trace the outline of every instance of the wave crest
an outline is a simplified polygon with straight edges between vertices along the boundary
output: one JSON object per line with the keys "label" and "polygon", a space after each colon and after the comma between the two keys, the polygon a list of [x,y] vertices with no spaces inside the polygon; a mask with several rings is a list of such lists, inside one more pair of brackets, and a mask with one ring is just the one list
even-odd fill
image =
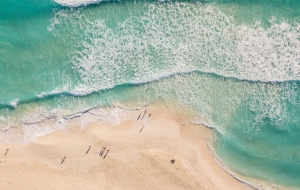
{"label": "wave crest", "polygon": [[55,35],[59,36],[65,32],[72,33],[71,40],[76,41],[77,45],[76,50],[71,50],[71,60],[74,69],[80,77],[80,83],[73,91],[79,91],[88,87],[92,91],[109,88],[119,84],[139,82],[162,78],[177,73],[186,73],[196,70],[205,73],[214,73],[220,76],[252,81],[277,82],[296,80],[300,80],[300,33],[300,24],[296,22],[292,24],[283,22],[278,24],[271,20],[271,26],[263,29],[262,24],[258,21],[249,26],[237,25],[232,17],[224,14],[214,6],[197,3],[172,3],[168,4],[144,4],[139,13],[132,12],[128,18],[114,28],[108,27],[110,20],[100,19],[91,12],[79,10],[60,10],[56,11],[48,30]]}
{"label": "wave crest", "polygon": [[72,7],[76,7],[84,5],[85,6],[91,4],[98,4],[104,0],[53,0],[57,3],[64,6]]}
{"label": "wave crest", "polygon": [[14,108],[16,108],[19,103],[19,99],[15,99],[9,102],[10,107],[11,106]]}

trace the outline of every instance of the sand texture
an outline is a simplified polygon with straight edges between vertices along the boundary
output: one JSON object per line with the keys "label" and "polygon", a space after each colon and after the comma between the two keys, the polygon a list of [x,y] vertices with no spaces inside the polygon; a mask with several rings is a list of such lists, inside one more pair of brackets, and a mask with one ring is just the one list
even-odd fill
{"label": "sand texture", "polygon": [[[141,122],[134,120],[123,122],[116,126],[106,124],[92,123],[83,130],[78,127],[65,131],[59,131],[40,137],[26,145],[16,144],[0,144],[0,186],[1,190],[26,189],[53,189],[57,190],[78,189],[90,190],[99,189],[150,189],[183,189],[219,189],[223,190],[230,189],[252,189],[239,182],[220,168],[210,154],[206,141],[210,141],[212,137],[211,130],[203,126],[187,124],[183,126],[166,111],[151,113],[152,123],[141,131]],[[98,156],[103,146],[109,151],[105,158],[106,150],[102,156]],[[66,156],[65,161],[61,164],[64,156]],[[147,114],[144,120],[149,119]],[[9,149],[5,157],[6,149]],[[173,165],[170,160],[174,160]],[[90,145],[91,147],[86,155]]]}

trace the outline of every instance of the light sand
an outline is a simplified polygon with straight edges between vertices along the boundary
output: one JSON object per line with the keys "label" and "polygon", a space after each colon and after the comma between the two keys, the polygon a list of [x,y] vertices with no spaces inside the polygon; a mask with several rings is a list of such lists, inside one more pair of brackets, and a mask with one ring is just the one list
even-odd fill
{"label": "light sand", "polygon": [[[27,145],[13,144],[0,144],[0,189],[40,189],[82,189],[86,190],[93,189],[136,189],[140,190],[149,189],[219,189],[223,190],[230,189],[252,189],[239,182],[222,170],[216,163],[214,159],[210,154],[206,142],[212,139],[212,131],[203,126],[187,125],[182,125],[167,112],[154,112],[151,117],[153,121],[150,126],[145,127],[140,134],[141,122],[133,121],[126,121],[117,126],[95,123],[89,125],[86,129],[82,130],[78,127],[64,132],[58,131],[38,138]],[[98,155],[103,146],[110,150],[105,159]],[[63,156],[67,156],[64,162],[60,166]],[[91,146],[89,153],[85,155],[89,146]],[[4,158],[5,150],[10,149]],[[174,165],[170,162],[175,159]],[[147,114],[144,119],[149,119]]]}

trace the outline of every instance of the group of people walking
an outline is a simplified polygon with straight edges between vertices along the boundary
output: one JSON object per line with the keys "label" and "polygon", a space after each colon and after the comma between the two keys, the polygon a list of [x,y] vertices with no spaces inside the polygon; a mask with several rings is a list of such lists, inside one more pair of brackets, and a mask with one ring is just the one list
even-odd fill
{"label": "group of people walking", "polygon": [[[99,155],[100,156],[102,157],[103,155],[103,159],[105,159],[109,151],[108,149],[107,151],[106,148],[107,147],[103,147],[100,152]],[[62,159],[61,164],[63,164],[66,158],[66,157],[65,155]],[[91,148],[91,146],[89,146],[88,150],[87,150],[85,155],[88,154]],[[106,152],[104,155],[105,149],[106,150]]]}

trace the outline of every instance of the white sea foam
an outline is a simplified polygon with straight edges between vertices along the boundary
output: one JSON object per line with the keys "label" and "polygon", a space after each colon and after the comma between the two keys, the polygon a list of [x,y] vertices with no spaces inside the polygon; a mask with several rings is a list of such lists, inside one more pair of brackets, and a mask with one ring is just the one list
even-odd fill
{"label": "white sea foam", "polygon": [[155,97],[162,97],[167,104],[176,105],[175,110],[185,110],[193,114],[195,119],[190,122],[203,125],[214,128],[220,133],[225,135],[228,128],[233,126],[244,127],[245,134],[251,131],[258,131],[267,119],[273,127],[279,130],[284,130],[288,128],[288,123],[298,118],[291,118],[291,112],[288,108],[289,103],[297,107],[296,97],[297,98],[299,90],[296,83],[282,83],[278,84],[262,83],[255,83],[233,79],[227,79],[216,77],[210,75],[197,73],[189,73],[191,74],[178,75],[155,82],[149,86],[155,91]]}
{"label": "white sea foam", "polygon": [[[82,112],[80,112],[66,116],[64,115],[71,110],[65,110],[51,109],[44,107],[40,107],[32,110],[23,114],[21,117],[13,119],[5,118],[0,120],[0,127],[1,131],[0,136],[0,141],[8,143],[19,143],[26,144],[31,141],[38,137],[55,131],[56,130],[65,130],[72,127],[78,126],[78,123],[81,123],[81,128],[84,129],[88,124],[96,121],[113,125],[117,125],[121,122],[128,120],[135,120],[139,112],[137,111],[140,109],[130,108],[123,108],[118,106],[113,108],[106,108],[98,107],[90,108]],[[150,125],[152,120],[148,118],[144,120],[143,125]]]}
{"label": "white sea foam", "polygon": [[[274,18],[270,19],[270,27],[265,29],[259,21],[248,26],[236,24],[232,16],[226,15],[219,10],[216,5],[204,5],[200,3],[182,3],[159,4],[146,4],[143,8],[143,14],[132,12],[131,16],[126,19],[113,28],[106,26],[109,21],[97,18],[92,13],[80,10],[60,10],[56,11],[48,30],[58,37],[63,31],[60,30],[61,26],[67,26],[70,33],[75,32],[73,40],[78,42],[77,50],[71,52],[73,67],[80,77],[82,83],[73,90],[77,93],[110,88],[120,84],[129,83],[138,84],[158,80],[155,97],[162,97],[166,100],[171,99],[169,94],[175,93],[180,106],[193,110],[197,110],[196,114],[202,123],[211,127],[217,127],[221,133],[244,97],[250,98],[249,108],[256,116],[252,126],[254,131],[260,123],[267,118],[277,126],[283,129],[286,127],[282,122],[289,119],[281,92],[284,87],[279,85],[260,84],[265,87],[254,86],[244,87],[247,83],[228,84],[228,82],[211,79],[206,75],[200,75],[191,72],[196,71],[203,73],[213,73],[221,76],[245,80],[266,82],[279,81],[300,80],[300,25],[297,21],[291,24],[286,22],[276,23]],[[213,96],[218,110],[229,110],[225,113],[219,113],[211,103]],[[224,95],[219,98],[211,85],[217,85],[218,91]],[[180,73],[191,73],[188,78],[182,77]],[[267,86],[269,90],[260,92],[260,90]],[[172,75],[178,75],[178,77],[165,78]]]}
{"label": "white sea foam", "polygon": [[[296,85],[292,83],[273,84],[265,83],[252,83],[231,79],[225,80],[221,78],[199,73],[188,73],[174,76],[153,82],[129,88],[129,92],[123,93],[121,99],[125,99],[130,101],[132,105],[145,105],[161,97],[172,111],[183,110],[193,114],[192,123],[203,124],[209,127],[214,128],[220,133],[225,134],[227,130],[231,126],[232,117],[236,115],[240,107],[247,108],[250,113],[241,122],[239,126],[245,127],[245,132],[258,130],[264,120],[267,119],[276,127],[280,130],[286,129],[286,124],[290,119],[290,114],[288,111],[286,102],[295,103],[298,90]],[[135,120],[139,113],[132,112],[132,109],[123,109],[116,104],[113,107],[111,102],[117,103],[119,99],[116,97],[119,95],[117,91],[112,90],[107,94],[97,97],[92,101],[97,103],[101,101],[108,102],[112,107],[104,108],[91,108],[83,98],[68,96],[63,96],[55,99],[56,106],[49,107],[43,106],[29,109],[17,118],[7,117],[0,122],[0,128],[2,132],[0,136],[0,140],[6,142],[21,142],[24,144],[39,136],[46,134],[55,130],[64,130],[68,127],[76,126],[80,123],[81,128],[94,121],[101,121],[116,125],[128,119]],[[146,122],[141,125],[150,125],[151,122]],[[253,113],[253,118],[246,118]],[[113,99],[107,101],[106,98]]]}
{"label": "white sea foam", "polygon": [[133,15],[113,29],[108,27],[105,19],[91,19],[91,14],[80,10],[60,10],[56,11],[48,29],[52,33],[59,36],[61,32],[60,28],[66,27],[65,31],[76,37],[71,39],[78,42],[77,50],[71,52],[73,67],[80,76],[81,83],[71,91],[75,94],[86,94],[91,92],[109,88],[126,83],[142,83],[160,79],[178,73],[188,73],[194,71],[198,71],[206,73],[214,73],[221,76],[230,77],[246,80],[269,82],[274,81],[300,80],[300,41],[299,35],[300,23],[289,24],[284,22],[277,24],[273,22],[269,28],[263,28],[259,21],[249,26],[243,26],[237,25],[232,17],[224,14],[216,8],[210,5],[204,5],[200,3],[173,3],[171,4],[146,4],[143,15]]}
{"label": "white sea foam", "polygon": [[54,0],[55,2],[64,6],[75,7],[81,6],[83,5],[85,6],[89,4],[98,4],[103,0]]}
{"label": "white sea foam", "polygon": [[19,102],[19,99],[18,98],[9,102],[9,105],[15,108],[16,108]]}
{"label": "white sea foam", "polygon": [[37,97],[42,99],[43,98],[47,96],[53,95],[57,95],[65,93],[70,93],[71,80],[69,76],[67,76],[64,74],[63,73],[62,81],[63,85],[61,86],[59,86],[52,90],[48,92],[41,92],[41,93],[36,95]]}
{"label": "white sea foam", "polygon": [[43,98],[50,95],[55,95],[63,93],[65,91],[61,91],[53,90],[53,91],[46,93],[48,92],[43,92],[37,95],[35,95],[39,98]]}
{"label": "white sea foam", "polygon": [[[81,9],[63,10],[54,10],[54,16],[47,30],[58,37],[68,35],[78,45],[76,49],[71,49],[70,54],[73,67],[80,79],[79,86],[57,89],[48,93],[37,95],[42,98],[47,95],[55,93],[66,92],[76,95],[85,95],[91,92],[114,87],[116,85],[127,83],[140,83],[155,81],[148,86],[152,89],[154,98],[162,97],[168,103],[175,99],[179,109],[188,109],[194,113],[198,122],[210,127],[216,127],[221,133],[228,126],[232,116],[245,99],[249,100],[247,105],[255,117],[253,127],[254,131],[260,123],[267,118],[277,126],[284,128],[286,127],[283,122],[289,120],[285,101],[295,102],[295,95],[290,84],[286,85],[274,84],[251,84],[239,81],[219,79],[202,73],[215,73],[222,76],[251,80],[272,81],[300,80],[300,69],[298,65],[300,58],[300,42],[298,38],[300,29],[300,23],[289,24],[284,22],[277,24],[273,22],[269,28],[263,28],[258,21],[250,26],[244,26],[236,25],[233,18],[220,12],[217,8],[199,3],[174,3],[170,4],[145,4],[142,16],[133,14],[114,28],[107,27],[107,20],[93,17],[90,12]],[[56,100],[63,108],[70,107],[70,102],[80,110],[89,107],[83,100],[77,99],[65,101],[61,98]],[[145,95],[146,88],[142,87],[136,94],[137,99],[131,98],[138,102],[149,103],[150,98]],[[66,123],[56,117],[55,121],[51,119],[51,125]],[[119,118],[111,116],[112,120],[117,123]],[[283,90],[286,94],[287,100],[282,95]],[[200,71],[201,73],[192,73],[194,71]],[[220,109],[227,111],[221,113]],[[180,73],[190,73],[185,75]],[[58,115],[63,118],[63,114]]]}

